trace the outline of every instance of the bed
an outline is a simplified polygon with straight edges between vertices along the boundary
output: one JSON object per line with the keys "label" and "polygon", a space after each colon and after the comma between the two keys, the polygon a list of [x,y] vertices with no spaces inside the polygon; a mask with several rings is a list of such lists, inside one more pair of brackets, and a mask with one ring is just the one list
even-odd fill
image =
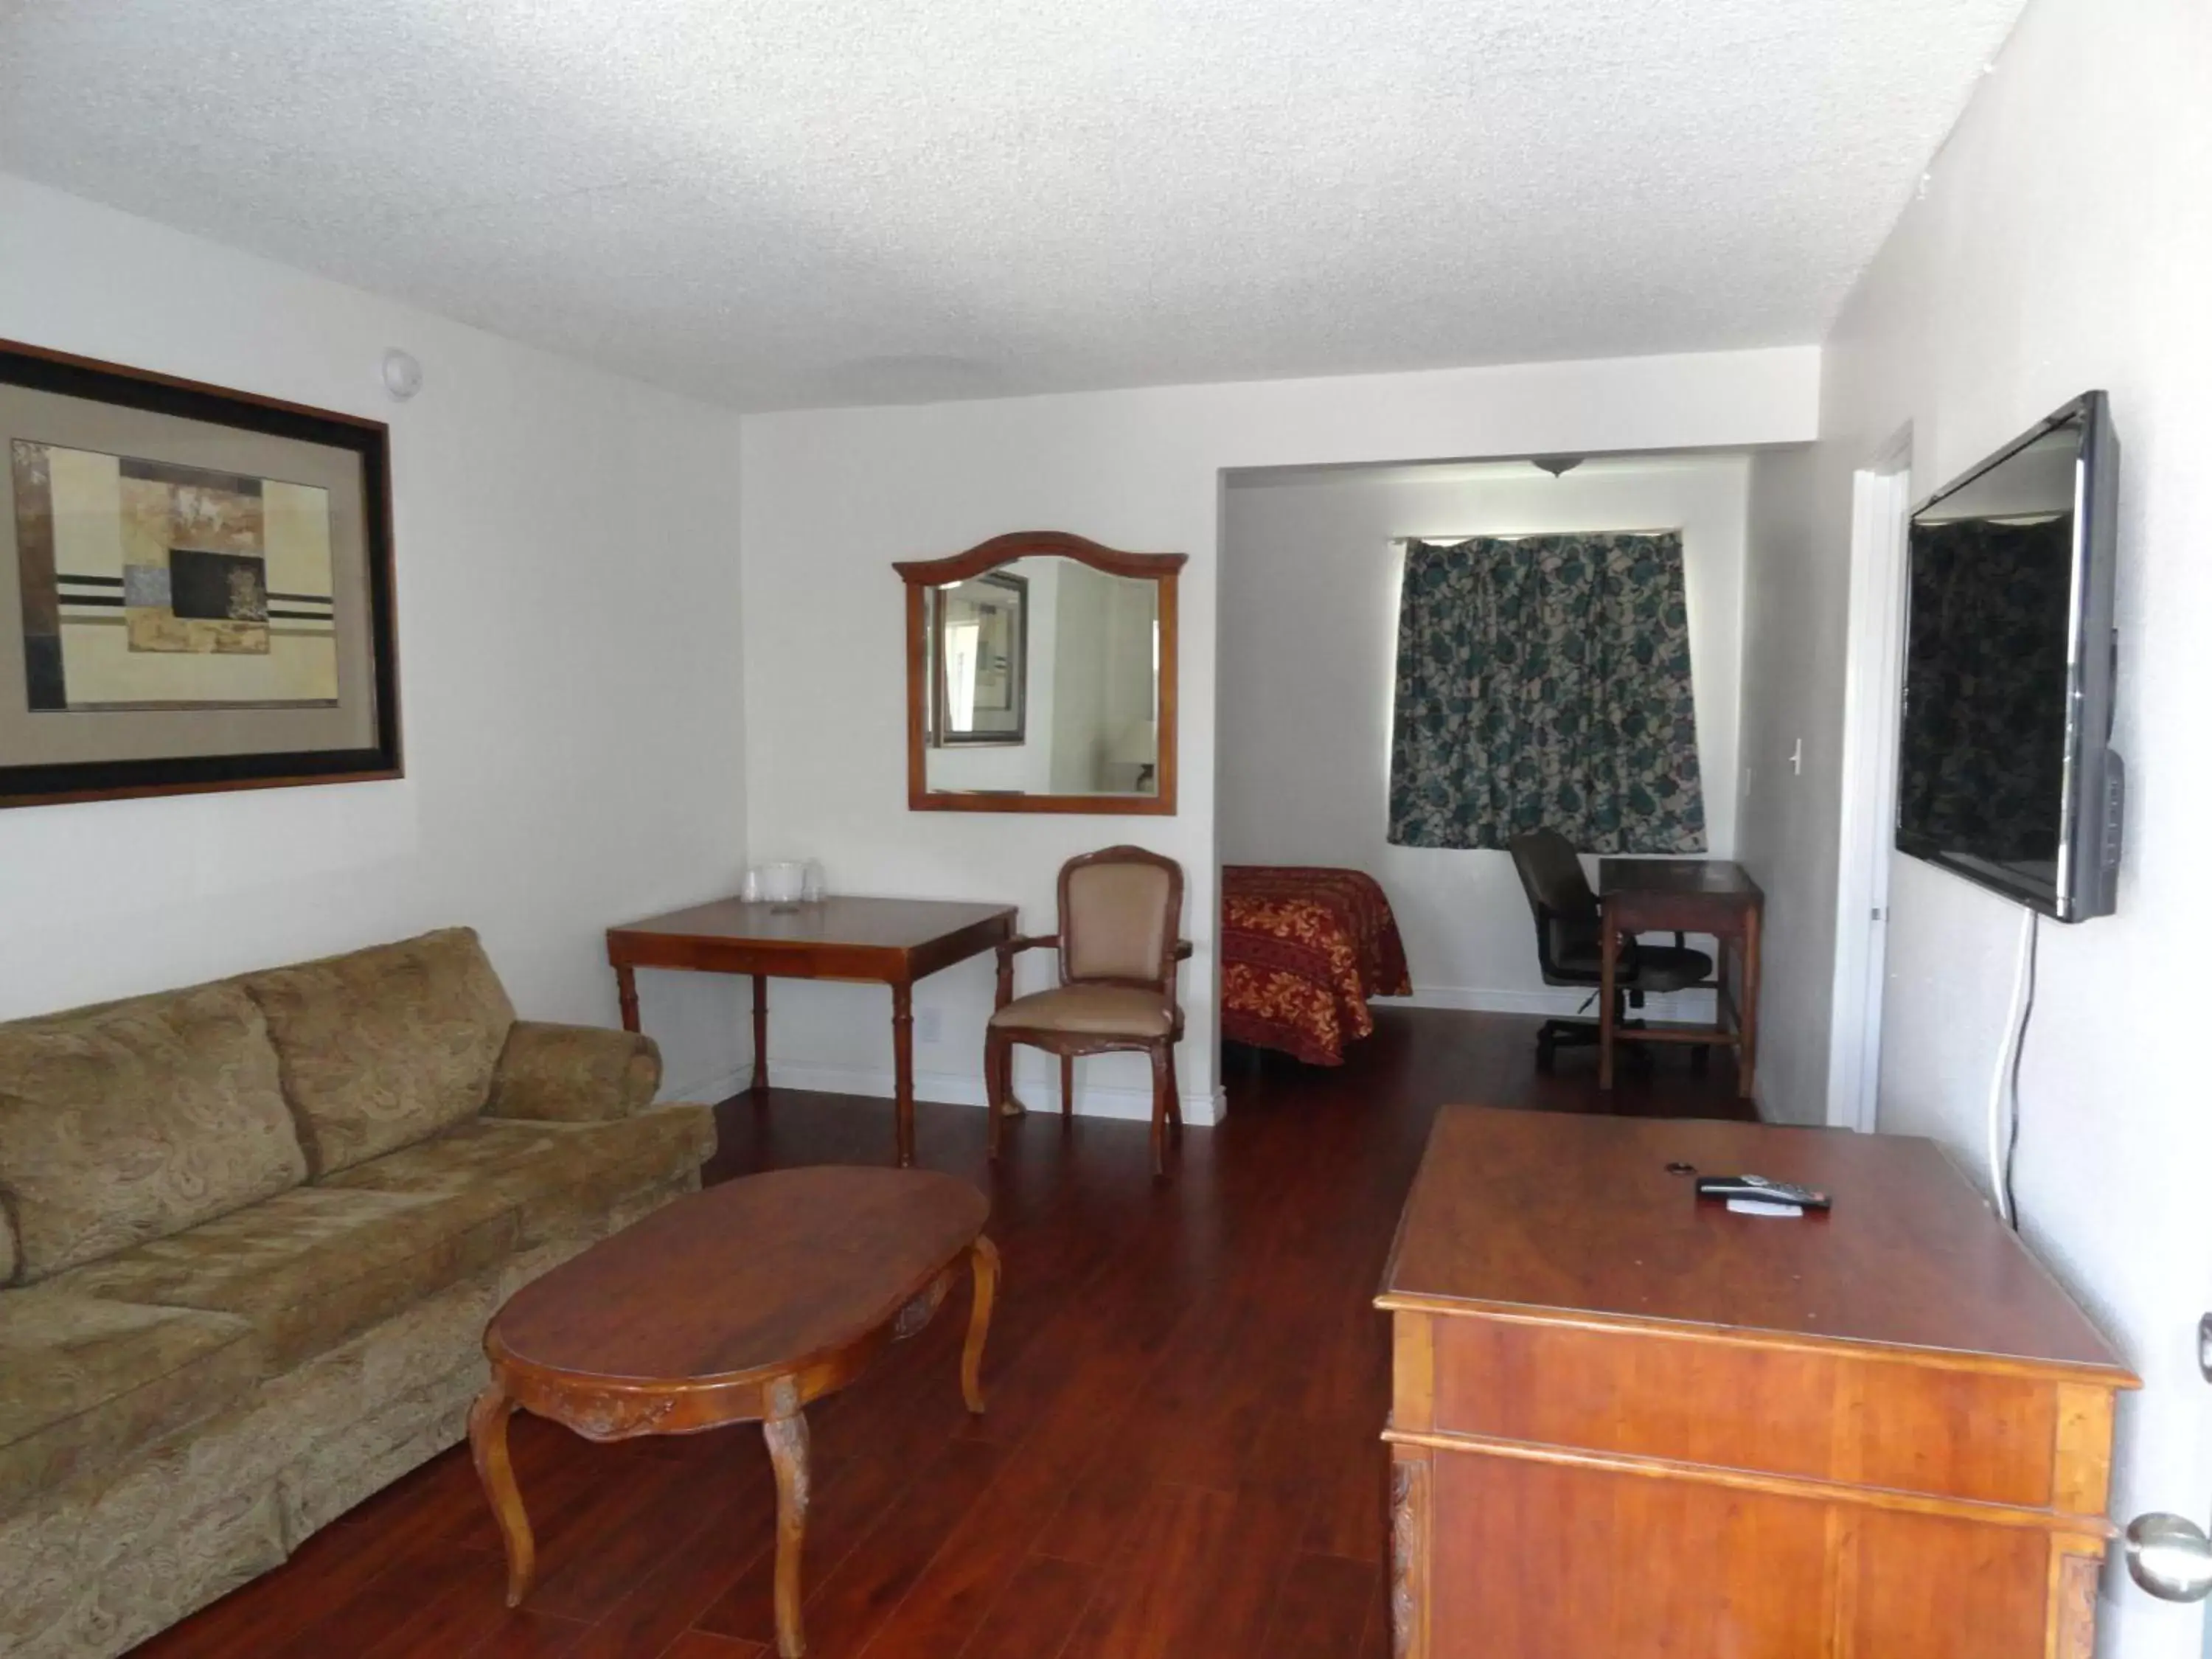
{"label": "bed", "polygon": [[1373,1032],[1369,998],[1410,994],[1412,989],[1402,941],[1387,897],[1375,879],[1356,870],[1313,866],[1226,866],[1223,869],[1222,964],[1222,1035],[1230,1041],[1284,1052],[1311,1065],[1340,1066],[1346,1044]]}

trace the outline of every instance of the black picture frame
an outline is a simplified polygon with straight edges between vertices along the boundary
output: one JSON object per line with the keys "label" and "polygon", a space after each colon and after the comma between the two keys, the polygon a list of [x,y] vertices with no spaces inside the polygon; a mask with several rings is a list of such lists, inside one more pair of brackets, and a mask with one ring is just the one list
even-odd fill
{"label": "black picture frame", "polygon": [[[0,807],[396,779],[404,776],[398,679],[388,428],[382,422],[221,387],[17,342],[0,340],[0,384],[325,447],[353,457],[359,465],[362,589],[366,598],[373,736],[368,746],[182,755],[150,759],[92,759],[21,764],[0,753]],[[20,579],[18,525],[11,513],[0,515],[0,582],[14,590]],[[7,687],[0,695],[24,695],[20,687]]]}
{"label": "black picture frame", "polygon": [[944,635],[947,621],[942,592],[933,595],[931,649],[934,695],[930,722],[933,746],[1018,747],[1026,744],[1029,647],[1029,580],[1006,571],[993,571],[967,580],[974,583],[1006,590],[1006,605],[1012,612],[1007,683],[1010,707],[988,711],[1010,716],[1011,725],[986,730],[953,731],[944,717],[950,702],[950,690],[945,680],[946,653]]}

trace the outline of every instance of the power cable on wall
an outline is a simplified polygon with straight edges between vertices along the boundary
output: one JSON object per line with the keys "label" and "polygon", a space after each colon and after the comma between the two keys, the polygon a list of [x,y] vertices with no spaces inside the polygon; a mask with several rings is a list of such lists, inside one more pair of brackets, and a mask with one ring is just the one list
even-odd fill
{"label": "power cable on wall", "polygon": [[2001,1049],[1991,1080],[1988,1123],[1988,1147],[1991,1193],[2001,1218],[2018,1231],[2020,1224],[2012,1182],[2019,1137],[2019,1075],[2027,1031],[2034,1004],[2040,914],[2025,907],[2005,1045]]}

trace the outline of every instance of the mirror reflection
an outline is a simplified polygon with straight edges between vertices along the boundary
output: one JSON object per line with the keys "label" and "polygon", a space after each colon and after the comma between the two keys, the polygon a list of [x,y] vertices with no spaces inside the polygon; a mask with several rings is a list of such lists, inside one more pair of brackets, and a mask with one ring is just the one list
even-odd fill
{"label": "mirror reflection", "polygon": [[930,792],[1147,796],[1157,794],[1159,682],[1158,582],[1108,574],[1069,558],[1027,556],[968,580],[925,589],[929,694],[925,777]]}

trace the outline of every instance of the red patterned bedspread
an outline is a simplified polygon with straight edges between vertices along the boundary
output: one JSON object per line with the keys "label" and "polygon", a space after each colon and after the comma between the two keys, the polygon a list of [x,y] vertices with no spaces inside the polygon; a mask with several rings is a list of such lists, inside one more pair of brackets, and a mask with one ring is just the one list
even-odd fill
{"label": "red patterned bedspread", "polygon": [[1375,1028],[1368,998],[1409,994],[1412,988],[1401,936],[1387,898],[1376,881],[1359,871],[1324,867],[1229,866],[1223,868],[1222,1034],[1232,1041],[1282,1050],[1312,1065],[1341,1065],[1345,1042],[1369,1035]]}

